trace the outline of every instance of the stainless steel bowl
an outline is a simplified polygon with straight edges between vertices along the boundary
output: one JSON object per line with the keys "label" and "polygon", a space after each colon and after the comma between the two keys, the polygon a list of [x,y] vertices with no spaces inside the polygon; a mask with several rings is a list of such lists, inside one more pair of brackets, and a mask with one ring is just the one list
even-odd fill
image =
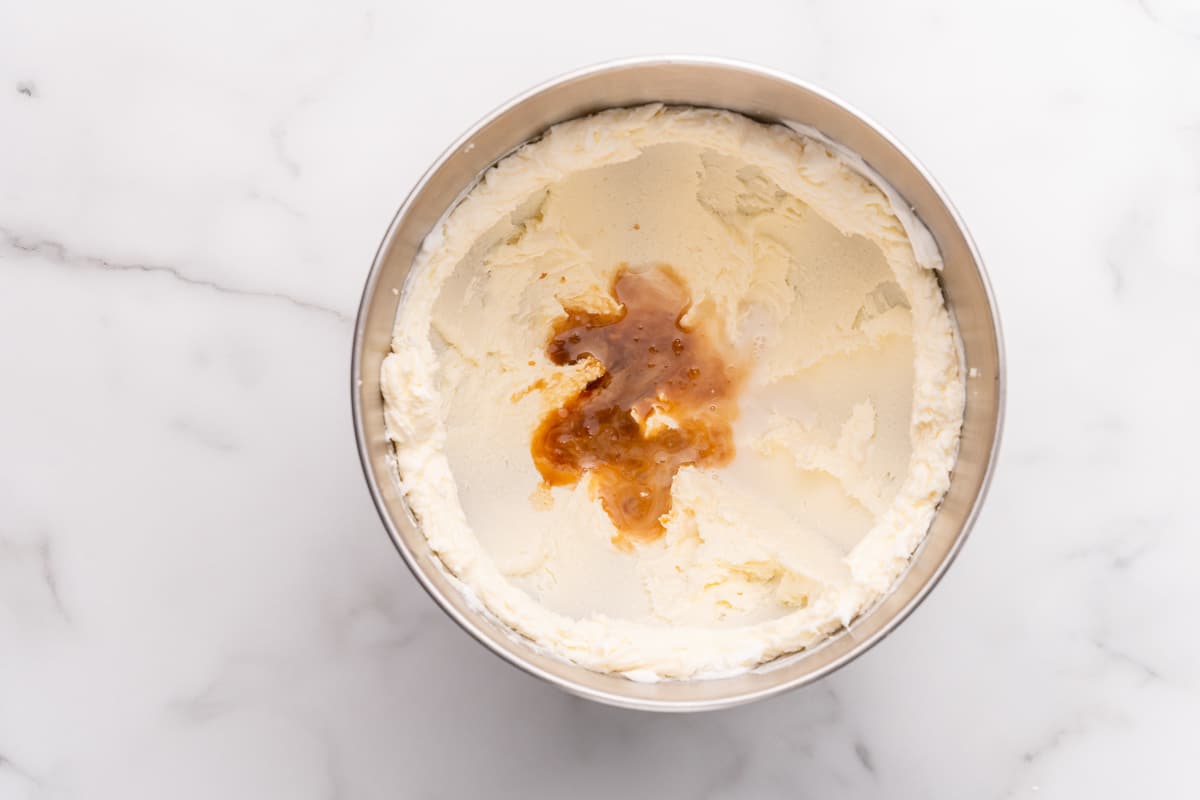
{"label": "stainless steel bowl", "polygon": [[[819,679],[866,651],[906,618],[938,581],[956,555],[979,511],[996,457],[1003,415],[1004,367],[1000,328],[992,296],[980,259],[960,219],[928,173],[885,131],[825,92],[778,73],[740,63],[704,58],[665,57],[612,62],[565,75],[519,96],[487,115],[447,150],[420,180],[396,215],[381,244],[364,289],[353,342],[352,397],[355,431],[367,483],[388,533],[416,577],[447,614],[489,649],[514,665],[577,695],[612,705],[660,711],[693,711],[726,707],[767,697]],[[493,620],[471,607],[444,575],[403,498],[386,439],[379,381],[381,363],[388,351],[398,297],[423,238],[489,166],[558,122],[599,110],[652,102],[730,109],[760,120],[804,122],[859,154],[902,194],[937,239],[945,264],[940,280],[961,336],[968,377],[966,409],[959,456],[950,487],[923,544],[894,588],[846,629],[815,648],[778,659],[750,673],[727,679],[646,684],[588,670],[535,652]]]}

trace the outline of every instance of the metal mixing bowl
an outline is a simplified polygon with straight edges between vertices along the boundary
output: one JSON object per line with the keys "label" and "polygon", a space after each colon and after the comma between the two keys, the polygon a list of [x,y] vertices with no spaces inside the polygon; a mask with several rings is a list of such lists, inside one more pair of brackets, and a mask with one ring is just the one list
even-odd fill
{"label": "metal mixing bowl", "polygon": [[[938,581],[960,548],[981,506],[996,456],[1003,414],[1004,368],[1000,330],[992,295],[979,257],[960,219],[929,175],[890,135],[830,95],[787,76],[752,66],[714,59],[668,57],[620,61],[581,70],[537,87],[493,111],[452,145],[420,180],[397,213],[382,242],[366,282],[353,341],[352,400],[356,437],[367,482],[384,524],[397,549],[426,590],[457,623],[495,653],[520,668],[577,695],[612,705],[663,711],[691,711],[726,707],[770,696],[821,678],[867,650],[903,621]],[[949,488],[924,543],[892,590],[843,631],[815,648],[780,658],[747,674],[727,679],[647,683],[601,674],[539,653],[470,605],[448,580],[403,498],[385,432],[380,383],[380,364],[389,350],[398,297],[423,238],[489,166],[556,123],[602,109],[652,102],[730,109],[762,121],[792,121],[809,125],[859,154],[903,195],[937,240],[946,266],[939,279],[961,335],[967,378],[967,399],[959,456]]]}

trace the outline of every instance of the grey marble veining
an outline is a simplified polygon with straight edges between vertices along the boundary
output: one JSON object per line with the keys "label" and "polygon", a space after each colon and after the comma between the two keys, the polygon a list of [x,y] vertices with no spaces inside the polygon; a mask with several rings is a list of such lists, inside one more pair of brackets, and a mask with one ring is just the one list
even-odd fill
{"label": "grey marble veining", "polygon": [[[0,6],[0,496],[0,799],[30,798],[763,797],[993,798],[1183,796],[1191,789],[1200,688],[1195,518],[1200,271],[1200,15],[1190,0],[980,3],[640,3],[412,4],[307,2]],[[1011,382],[1006,440],[989,504],[956,565],[922,608],[878,648],[826,681],[759,705],[686,718],[613,710],[568,697],[500,663],[451,624],[419,590],[383,535],[358,469],[347,407],[351,319],[377,241],[407,190],[444,145],[489,108],[547,76],[608,57],[669,51],[725,55],[774,66],[828,87],[894,131],[943,182],[973,232],[990,270],[1005,326]]]}

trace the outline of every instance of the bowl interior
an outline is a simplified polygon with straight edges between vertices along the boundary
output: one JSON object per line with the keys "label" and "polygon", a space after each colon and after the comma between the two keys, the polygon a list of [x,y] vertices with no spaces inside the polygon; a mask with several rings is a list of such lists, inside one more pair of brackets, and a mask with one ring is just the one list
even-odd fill
{"label": "bowl interior", "polygon": [[[366,286],[355,331],[352,396],[358,442],[368,483],[389,534],[421,583],[458,623],[501,657],[576,694],[611,704],[655,710],[696,710],[723,707],[763,697],[812,681],[840,666],[884,636],[915,607],[948,566],[971,525],[985,491],[999,437],[1002,414],[1002,354],[998,323],[985,274],[963,226],[930,178],[885,133],[828,95],[781,75],[744,65],[704,59],[672,58],[614,63],[566,76],[522,95],[492,114],[461,139],[432,167],[401,208],[382,244]],[[945,265],[940,278],[946,299],[959,327],[967,372],[967,399],[959,455],[950,486],[923,544],[894,588],[846,629],[818,647],[781,658],[750,673],[727,679],[646,684],[594,672],[541,654],[483,614],[471,608],[446,577],[403,499],[385,433],[379,379],[381,363],[388,351],[400,290],[425,235],[488,166],[556,123],[600,109],[660,102],[730,109],[766,122],[790,121],[808,124],[859,154],[903,195],[938,241]]]}

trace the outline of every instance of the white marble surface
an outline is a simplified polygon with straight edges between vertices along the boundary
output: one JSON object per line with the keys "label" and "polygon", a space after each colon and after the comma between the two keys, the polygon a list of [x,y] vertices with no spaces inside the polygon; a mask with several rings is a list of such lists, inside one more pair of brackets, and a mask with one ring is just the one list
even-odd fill
{"label": "white marble surface", "polygon": [[[1200,6],[1193,0],[972,3],[694,3],[504,4],[349,2],[52,4],[0,3],[0,773],[0,798],[352,798],[530,796],[1018,798],[1181,797],[1194,793],[1200,682],[1196,416],[1200,271]],[[688,718],[621,712],[570,698],[505,666],[453,626],[418,588],[382,533],[359,473],[348,414],[350,324],[370,257],[399,200],[443,145],[489,108],[544,77],[604,58],[667,51],[727,55],[783,69],[837,92],[895,131],[942,181],[968,222],[989,265],[1006,327],[1011,382],[1007,436],[991,498],[971,541],[932,599],[879,648],[820,684],[752,707]]]}

